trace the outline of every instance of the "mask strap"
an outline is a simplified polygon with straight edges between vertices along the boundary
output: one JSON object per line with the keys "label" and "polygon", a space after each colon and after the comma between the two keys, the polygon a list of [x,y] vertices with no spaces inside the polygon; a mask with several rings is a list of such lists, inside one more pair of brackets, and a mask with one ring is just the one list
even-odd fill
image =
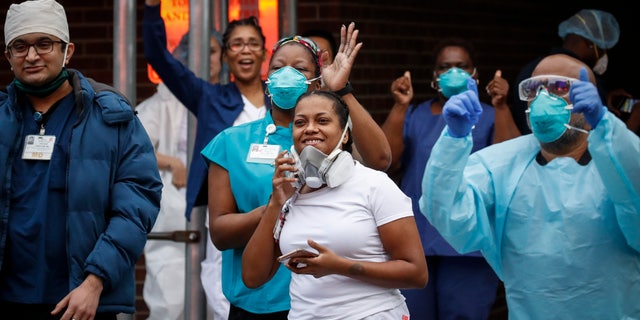
{"label": "mask strap", "polygon": [[[579,19],[587,30],[589,30],[589,27],[587,23],[583,17],[579,14],[574,15]],[[600,21],[594,12],[592,12],[596,21],[597,21],[598,27],[599,30],[601,35],[603,34],[602,29],[602,27]],[[596,57],[596,60],[599,59],[598,47],[592,40],[592,44],[594,48]]]}
{"label": "mask strap", "polygon": [[350,116],[348,116],[347,122],[339,140],[338,143],[331,153],[327,156],[327,159],[332,160],[343,150],[340,148],[342,144],[342,140],[343,140],[346,134],[348,129],[352,127],[352,124]]}
{"label": "mask strap", "polygon": [[65,49],[62,65],[63,69],[64,68],[66,63],[66,59],[68,51],[68,46],[69,48],[68,44],[65,43]]}
{"label": "mask strap", "polygon": [[[584,129],[575,127],[565,123],[564,125],[567,129],[572,130],[574,130],[585,134],[589,134],[589,131],[588,131]],[[573,104],[567,104],[569,105],[565,106],[565,109],[569,110],[573,110]]]}
{"label": "mask strap", "polygon": [[[598,17],[596,13],[597,12],[591,11],[591,13],[595,19],[599,33],[600,38],[598,39],[604,39],[604,32],[601,20]],[[600,57],[598,51],[598,47],[594,42],[594,48],[596,51],[596,58],[599,59]],[[604,50],[604,52],[603,56],[606,55],[606,49],[602,49]],[[586,25],[586,22],[583,20],[582,22]]]}
{"label": "mask strap", "polygon": [[574,130],[585,134],[589,134],[589,131],[588,131],[584,129],[575,127],[565,123],[566,124],[563,124],[566,128],[570,130]]}
{"label": "mask strap", "polygon": [[[585,134],[589,134],[589,131],[588,131],[584,129],[575,127],[565,123],[566,124],[563,124],[566,128],[570,130],[574,130]],[[569,105],[565,106],[565,109],[569,110],[573,110],[573,104],[567,104]]]}
{"label": "mask strap", "polygon": [[308,85],[310,85],[312,82],[320,79],[321,81],[322,77],[320,74],[320,76],[310,79],[309,79],[304,82]]}

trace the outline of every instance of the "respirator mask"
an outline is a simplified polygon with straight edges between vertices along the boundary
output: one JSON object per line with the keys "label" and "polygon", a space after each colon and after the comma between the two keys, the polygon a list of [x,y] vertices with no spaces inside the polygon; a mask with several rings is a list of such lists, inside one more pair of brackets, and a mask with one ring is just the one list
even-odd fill
{"label": "respirator mask", "polygon": [[439,75],[436,81],[438,82],[437,90],[441,92],[444,97],[449,98],[454,95],[461,93],[467,90],[467,79],[473,77],[476,72],[475,67],[472,75],[464,70],[456,67],[451,67],[445,72]]}
{"label": "respirator mask", "polygon": [[308,80],[304,74],[294,68],[289,66],[285,66],[272,73],[265,82],[267,86],[269,96],[278,107],[282,109],[290,109],[294,108],[298,98],[303,94],[308,91],[308,86],[314,81],[320,78],[319,77]]}
{"label": "respirator mask", "polygon": [[337,145],[329,155],[325,154],[313,146],[306,146],[298,156],[293,145],[289,153],[296,161],[296,174],[299,179],[299,183],[296,187],[306,184],[312,188],[319,188],[324,184],[331,188],[337,187],[349,179],[353,173],[353,169],[355,165],[352,155],[348,152],[340,149],[342,142],[347,131],[351,126],[351,121],[349,118]]}

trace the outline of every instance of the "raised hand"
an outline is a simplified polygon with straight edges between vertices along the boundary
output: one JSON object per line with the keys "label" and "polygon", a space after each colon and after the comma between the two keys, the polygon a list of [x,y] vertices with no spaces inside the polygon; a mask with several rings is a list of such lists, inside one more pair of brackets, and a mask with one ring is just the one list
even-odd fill
{"label": "raised hand", "polygon": [[467,78],[467,90],[459,94],[453,96],[447,100],[443,108],[443,115],[447,124],[449,135],[457,138],[464,137],[468,135],[475,124],[477,123],[479,116],[482,112],[482,108],[478,96],[476,80],[472,78]]}
{"label": "raised hand", "polygon": [[411,101],[413,97],[413,92],[411,79],[411,75],[409,71],[405,71],[404,75],[398,78],[392,82],[391,86],[391,90],[395,103],[403,104],[404,105],[408,105]]}
{"label": "raised hand", "polygon": [[597,88],[589,80],[588,74],[586,68],[581,68],[580,73],[580,81],[573,82],[570,89],[569,96],[570,101],[573,103],[573,113],[583,113],[585,118],[592,128],[595,128],[604,115],[605,108],[602,104]]}
{"label": "raised hand", "polygon": [[497,70],[495,73],[493,78],[486,87],[487,92],[491,98],[491,102],[494,108],[498,108],[509,107],[507,103],[507,97],[509,89],[509,84],[507,80],[503,78],[501,70]]}
{"label": "raised hand", "polygon": [[332,64],[328,65],[324,63],[328,61],[323,54],[323,65],[321,73],[324,84],[332,91],[336,91],[344,88],[349,80],[350,73],[355,59],[359,51],[363,44],[356,42],[360,30],[355,29],[355,23],[351,22],[348,27],[341,25],[341,35],[340,46]]}

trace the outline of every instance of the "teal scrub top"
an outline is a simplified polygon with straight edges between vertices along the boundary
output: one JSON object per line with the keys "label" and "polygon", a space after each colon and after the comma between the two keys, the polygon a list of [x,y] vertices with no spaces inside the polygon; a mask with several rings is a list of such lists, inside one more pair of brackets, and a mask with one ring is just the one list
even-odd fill
{"label": "teal scrub top", "polygon": [[[232,190],[239,212],[249,212],[255,208],[266,204],[272,192],[272,179],[275,167],[270,163],[257,163],[248,161],[248,155],[252,144],[263,144],[267,135],[267,126],[272,125],[273,120],[269,111],[266,116],[262,119],[225,129],[212,140],[201,152],[208,164],[215,163],[228,171]],[[252,289],[245,286],[242,280],[242,261],[243,248],[222,250],[222,290],[226,297],[232,305],[253,313],[269,313],[290,310],[289,288],[290,276],[289,270],[281,266],[273,278],[258,288]],[[276,127],[275,132],[268,134],[267,141],[268,145],[280,145],[280,151],[289,150],[293,143],[291,125],[287,127]]]}

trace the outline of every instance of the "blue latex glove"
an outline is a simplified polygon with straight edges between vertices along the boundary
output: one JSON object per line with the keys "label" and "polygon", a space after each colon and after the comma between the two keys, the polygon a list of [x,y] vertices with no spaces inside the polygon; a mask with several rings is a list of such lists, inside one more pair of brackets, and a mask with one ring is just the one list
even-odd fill
{"label": "blue latex glove", "polygon": [[585,68],[581,68],[580,73],[580,81],[574,82],[571,85],[569,96],[570,101],[573,103],[573,113],[583,113],[585,118],[592,128],[595,128],[602,118],[604,114],[605,108],[602,104],[601,99],[596,88],[589,80],[587,71]]}
{"label": "blue latex glove", "polygon": [[467,90],[451,97],[447,100],[443,108],[443,115],[448,127],[448,132],[450,136],[458,138],[465,137],[470,133],[473,126],[477,123],[479,116],[482,112],[482,108],[478,96],[476,80],[471,77],[467,79]]}

